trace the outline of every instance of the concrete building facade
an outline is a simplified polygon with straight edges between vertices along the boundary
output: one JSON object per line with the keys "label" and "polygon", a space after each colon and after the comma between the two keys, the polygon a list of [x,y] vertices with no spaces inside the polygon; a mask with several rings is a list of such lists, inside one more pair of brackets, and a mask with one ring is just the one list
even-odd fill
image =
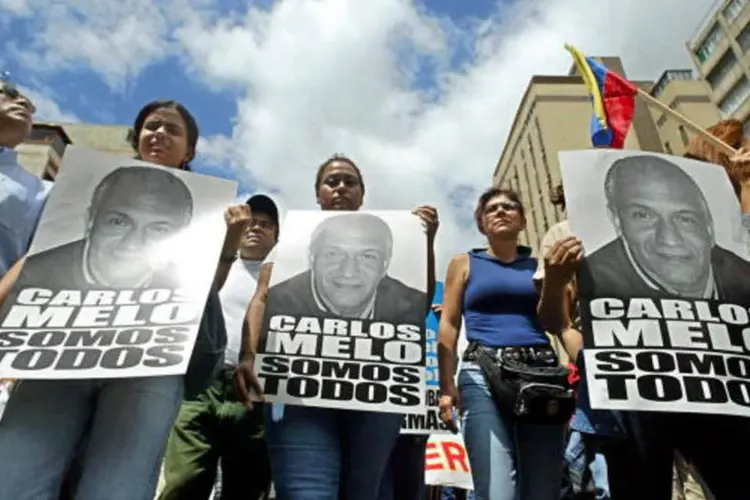
{"label": "concrete building facade", "polygon": [[[550,202],[550,190],[561,182],[558,158],[559,151],[591,148],[590,125],[592,107],[588,92],[573,68],[568,76],[533,76],[519,106],[503,150],[493,175],[493,185],[512,188],[519,192],[527,208],[527,228],[521,237],[523,243],[537,249],[548,228],[564,217],[562,210]],[[694,79],[689,70],[666,71],[657,82],[639,81],[633,82],[704,128],[719,121],[719,111],[710,99],[710,91],[704,82]],[[648,106],[640,99],[636,99],[636,112],[634,122],[625,142],[625,149],[631,149],[681,155],[692,135],[685,127]],[[625,76],[621,61],[617,58],[598,58],[609,68]]]}
{"label": "concrete building facade", "polygon": [[64,151],[68,145],[72,145],[89,148],[120,155],[133,155],[133,151],[128,141],[129,127],[116,125],[78,124],[41,122],[35,122],[31,132],[25,141],[17,148],[20,163],[33,174],[47,180],[54,180],[60,167]]}
{"label": "concrete building facade", "polygon": [[709,84],[711,100],[720,111],[722,118],[737,118],[745,123],[746,135],[750,133],[750,70],[750,2],[746,0],[720,0],[714,6],[700,25],[692,39],[687,42],[688,49],[700,76]]}

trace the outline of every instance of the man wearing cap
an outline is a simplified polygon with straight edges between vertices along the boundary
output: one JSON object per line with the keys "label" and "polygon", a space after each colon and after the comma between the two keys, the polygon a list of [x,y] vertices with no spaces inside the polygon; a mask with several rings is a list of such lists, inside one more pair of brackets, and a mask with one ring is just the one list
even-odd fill
{"label": "man wearing cap", "polygon": [[220,372],[215,381],[207,390],[183,403],[168,442],[164,463],[164,475],[165,485],[159,498],[165,500],[209,499],[216,475],[218,463],[221,459],[221,499],[226,500],[258,500],[267,498],[271,485],[271,473],[264,432],[262,406],[257,404],[251,413],[236,397],[233,387],[234,364],[238,361],[244,315],[255,290],[261,265],[277,241],[279,229],[279,210],[274,201],[266,195],[255,195],[246,200],[252,211],[251,220],[241,243],[240,257],[232,266],[220,294],[227,331],[228,342],[225,354],[225,369]]}

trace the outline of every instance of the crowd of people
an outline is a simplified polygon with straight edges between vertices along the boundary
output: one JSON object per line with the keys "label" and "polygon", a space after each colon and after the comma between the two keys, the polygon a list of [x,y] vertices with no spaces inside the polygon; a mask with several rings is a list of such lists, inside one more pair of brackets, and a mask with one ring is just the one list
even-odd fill
{"label": "crowd of people", "polygon": [[[151,500],[163,473],[160,500],[209,499],[220,467],[222,499],[265,499],[273,491],[282,500],[416,500],[427,497],[424,481],[425,437],[400,435],[403,415],[257,402],[252,393],[263,394],[255,369],[274,258],[273,249],[283,228],[283,209],[271,196],[257,194],[225,210],[226,235],[200,325],[196,346],[186,375],[95,380],[15,381],[0,424],[0,499],[33,500]],[[493,187],[480,195],[474,215],[478,231],[487,238],[487,246],[455,256],[448,266],[439,326],[440,419],[463,434],[473,476],[474,492],[443,488],[440,497],[482,500],[550,500],[574,498],[664,500],[672,497],[673,467],[676,459],[680,478],[688,471],[705,484],[705,492],[721,500],[744,499],[750,494],[743,475],[744,462],[730,453],[750,444],[750,428],[741,417],[591,410],[588,401],[577,300],[581,291],[575,277],[585,251],[565,220],[550,228],[538,250],[518,242],[526,223],[523,202],[514,190]],[[14,150],[30,132],[35,106],[12,83],[2,82],[0,94],[0,304],[9,297],[27,259],[26,254],[52,186],[23,169]],[[199,137],[199,126],[187,107],[173,101],[154,101],[137,113],[130,137],[136,159],[165,167],[190,171]],[[316,203],[325,211],[359,211],[365,198],[364,174],[351,158],[335,155],[312,172]],[[521,401],[530,406],[520,410],[516,392],[510,405],[497,396],[499,389],[488,374],[499,359],[505,372],[547,377],[555,391]],[[750,160],[744,153],[730,158],[695,140],[687,155],[725,167],[745,212],[750,211]],[[412,211],[423,223],[427,247],[428,297],[435,289],[434,243],[439,225],[437,209],[423,204]],[[724,122],[711,131],[739,148],[742,138],[734,122]],[[163,202],[164,189],[152,188],[138,194],[139,207]],[[105,195],[87,225],[94,227],[107,204],[128,202]],[[559,413],[535,413],[536,397],[560,406]],[[572,365],[563,366],[550,338],[559,339]],[[463,353],[456,352],[458,336],[464,332],[470,345]],[[92,269],[84,279],[105,279],[106,270]],[[86,252],[95,247],[88,235],[80,243]],[[431,300],[423,304],[410,304],[428,315]],[[554,199],[564,207],[564,196],[558,186]],[[130,182],[127,175],[110,182]],[[624,186],[612,196],[624,196]]]}

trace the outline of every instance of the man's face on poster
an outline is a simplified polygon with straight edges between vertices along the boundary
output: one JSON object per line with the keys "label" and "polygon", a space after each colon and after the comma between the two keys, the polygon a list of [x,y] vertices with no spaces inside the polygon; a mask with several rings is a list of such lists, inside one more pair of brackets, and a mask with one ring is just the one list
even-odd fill
{"label": "man's face on poster", "polygon": [[681,292],[692,291],[696,286],[704,284],[711,264],[711,251],[714,244],[712,221],[705,202],[698,189],[684,173],[670,170],[661,171],[651,170],[652,175],[644,176],[630,175],[616,185],[615,202],[612,214],[620,234],[626,241],[636,263],[655,281]]}
{"label": "man's face on poster", "polygon": [[364,308],[373,297],[380,282],[386,273],[390,251],[381,233],[377,231],[372,231],[367,227],[356,227],[351,227],[327,230],[312,249],[311,263],[316,289],[323,299],[339,311],[349,311]]}
{"label": "man's face on poster", "polygon": [[135,190],[115,190],[96,207],[92,207],[92,218],[89,222],[87,253],[87,266],[94,276],[104,284],[126,287],[135,287],[146,281],[168,261],[171,253],[169,243],[173,242],[175,237],[188,223],[186,216],[182,213],[180,204],[166,192],[157,193],[155,189]]}

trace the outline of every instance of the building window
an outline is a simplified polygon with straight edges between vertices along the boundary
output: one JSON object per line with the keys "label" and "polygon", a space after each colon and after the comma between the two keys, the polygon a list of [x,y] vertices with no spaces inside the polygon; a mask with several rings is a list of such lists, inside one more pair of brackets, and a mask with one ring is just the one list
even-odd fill
{"label": "building window", "polygon": [[723,15],[728,24],[736,19],[741,13],[747,2],[747,0],[731,0],[729,4],[725,7],[723,11]]}
{"label": "building window", "polygon": [[713,89],[719,86],[732,69],[734,69],[737,63],[737,59],[732,51],[727,51],[706,77],[706,79]]}
{"label": "building window", "polygon": [[688,145],[689,141],[689,137],[686,131],[684,126],[680,125],[679,124],[678,129],[680,136],[683,145]]}
{"label": "building window", "polygon": [[673,154],[673,151],[669,142],[665,142],[664,145],[665,150],[669,155]]}
{"label": "building window", "polygon": [[719,104],[720,109],[723,117],[727,117],[737,110],[745,101],[750,93],[750,83],[746,77],[742,76],[739,80],[726,95]]}
{"label": "building window", "polygon": [[750,23],[743,28],[743,29],[737,37],[737,42],[740,46],[744,52],[748,52],[750,49]]}
{"label": "building window", "polygon": [[700,62],[705,62],[715,51],[718,44],[723,38],[724,34],[718,24],[714,24],[712,28],[706,37],[703,42],[695,52],[696,56]]}

